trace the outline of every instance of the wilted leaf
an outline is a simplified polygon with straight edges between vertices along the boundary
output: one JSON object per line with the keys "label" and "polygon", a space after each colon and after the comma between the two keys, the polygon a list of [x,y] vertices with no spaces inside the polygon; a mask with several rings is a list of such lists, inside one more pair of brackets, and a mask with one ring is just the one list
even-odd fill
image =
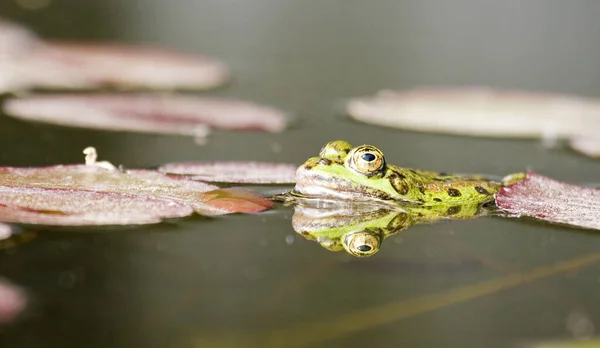
{"label": "wilted leaf", "polygon": [[207,192],[203,194],[203,202],[209,206],[227,211],[253,213],[269,209],[274,205],[273,201],[264,198],[251,191],[235,188],[231,188],[227,189],[220,189]]}
{"label": "wilted leaf", "polygon": [[229,78],[228,68],[222,63],[212,58],[202,55],[171,51],[156,47],[111,43],[57,42],[45,41],[29,54],[22,62],[20,71],[33,86],[56,88],[92,88],[106,86],[131,87],[166,90],[177,89],[208,89],[224,84]]}
{"label": "wilted leaf", "polygon": [[[222,205],[212,202],[216,196],[204,194],[218,188],[212,185],[182,178],[171,178],[156,171],[142,170],[131,170],[124,172],[86,165],[70,165],[38,168],[0,168],[0,221],[20,223],[73,226],[94,225],[121,225],[154,223],[166,218],[184,217],[195,212],[204,215],[216,215],[240,212],[254,212],[267,209],[272,205],[270,201],[252,192],[243,192],[236,198],[240,201],[249,200],[250,208],[240,202],[229,205]],[[257,201],[263,203],[263,209],[256,208]]]}
{"label": "wilted leaf", "polygon": [[262,184],[286,184],[295,182],[295,173],[297,166],[293,164],[288,164],[261,162],[188,162],[186,163],[172,163],[161,166],[158,170],[164,173],[184,175],[189,179],[212,182],[235,183]]}
{"label": "wilted leaf", "polygon": [[373,97],[350,100],[347,105],[347,111],[352,118],[362,122],[390,127],[429,132],[495,137],[543,137],[547,139],[560,138],[580,134],[593,127],[600,130],[600,102],[595,100],[559,95],[513,91],[504,91],[480,87],[462,88],[417,89],[406,91],[381,91]]}
{"label": "wilted leaf", "polygon": [[114,94],[104,95],[79,94],[75,95],[41,95],[9,100],[4,105],[5,112],[12,116],[23,119],[76,127],[169,134],[194,135],[205,134],[207,126],[216,128],[234,130],[263,130],[273,132],[279,132],[285,128],[287,119],[283,112],[271,107],[258,105],[250,102],[217,98],[169,95],[120,95]]}
{"label": "wilted leaf", "polygon": [[0,278],[0,325],[9,323],[17,318],[20,313],[25,309],[27,301],[26,297],[23,291],[3,278]]}
{"label": "wilted leaf", "polygon": [[526,179],[504,188],[497,194],[496,199],[497,206],[503,210],[518,216],[528,216],[555,223],[560,223],[592,229],[600,229],[600,190],[559,182],[533,172],[527,172]]}

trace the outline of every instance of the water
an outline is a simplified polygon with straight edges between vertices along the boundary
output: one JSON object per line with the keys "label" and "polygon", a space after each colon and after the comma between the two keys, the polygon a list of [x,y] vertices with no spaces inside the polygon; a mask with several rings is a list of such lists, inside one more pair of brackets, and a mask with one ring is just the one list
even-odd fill
{"label": "water", "polygon": [[[0,251],[0,273],[26,289],[32,305],[21,320],[0,332],[5,347],[239,347],[252,346],[319,347],[398,346],[421,347],[503,347],[543,340],[593,336],[600,324],[600,261],[596,260],[600,239],[597,234],[556,226],[495,218],[418,225],[386,240],[375,257],[360,260],[342,252],[331,252],[293,232],[290,208],[281,208],[264,214],[206,219],[197,217],[162,225],[127,230],[39,231],[36,238],[16,248]],[[192,138],[93,131],[22,122],[0,117],[0,160],[3,165],[45,165],[82,162],[82,148],[95,145],[102,159],[130,167],[152,167],[166,162],[208,160],[262,160],[299,163],[316,154],[325,142],[342,138],[354,143],[371,143],[381,148],[391,164],[448,172],[506,174],[530,168],[553,178],[577,183],[598,182],[599,163],[561,148],[546,150],[537,142],[433,135],[373,127],[344,120],[333,112],[341,99],[370,94],[381,88],[402,88],[428,84],[477,84],[593,95],[599,95],[600,48],[598,44],[600,4],[548,1],[435,4],[431,2],[267,1],[112,1],[55,1],[37,11],[24,10],[9,0],[0,5],[2,14],[24,22],[48,37],[107,39],[143,41],[215,55],[233,66],[236,82],[215,94],[252,100],[292,111],[301,122],[285,134],[215,132],[205,146],[196,146]]]}

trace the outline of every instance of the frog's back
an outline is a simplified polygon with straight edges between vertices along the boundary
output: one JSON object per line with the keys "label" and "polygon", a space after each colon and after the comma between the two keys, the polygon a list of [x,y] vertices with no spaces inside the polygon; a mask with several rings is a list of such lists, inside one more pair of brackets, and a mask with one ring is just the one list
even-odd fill
{"label": "frog's back", "polygon": [[393,166],[392,170],[400,172],[406,178],[408,187],[413,187],[411,194],[413,196],[425,206],[431,206],[442,205],[450,207],[454,205],[469,204],[484,204],[494,200],[494,196],[501,188],[503,184],[488,179],[483,176],[461,176],[435,172],[410,169],[405,169]]}

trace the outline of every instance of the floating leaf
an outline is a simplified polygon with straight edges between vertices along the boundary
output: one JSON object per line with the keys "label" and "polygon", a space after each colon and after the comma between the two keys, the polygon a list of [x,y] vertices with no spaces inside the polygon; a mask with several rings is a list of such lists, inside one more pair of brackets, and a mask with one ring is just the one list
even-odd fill
{"label": "floating leaf", "polygon": [[25,79],[19,75],[19,63],[28,56],[33,49],[39,42],[33,33],[21,26],[8,20],[0,19],[0,64],[2,67],[0,70],[0,93],[2,93],[22,88],[26,85]]}
{"label": "floating leaf", "polygon": [[0,19],[0,58],[10,57],[19,58],[23,56],[23,54],[30,52],[32,48],[36,46],[39,42],[36,36],[26,28],[14,22],[4,19]]}
{"label": "floating leaf", "polygon": [[110,130],[189,135],[197,136],[205,134],[207,126],[223,129],[236,130],[251,129],[278,132],[285,128],[287,119],[283,112],[274,108],[243,101],[204,97],[142,94],[136,95],[120,95],[114,94],[102,95],[79,94],[75,95],[41,95],[9,100],[5,103],[4,109],[7,114],[23,119],[69,126]]}
{"label": "floating leaf", "polygon": [[9,323],[18,317],[26,307],[27,301],[25,294],[21,289],[7,281],[6,279],[0,278],[0,325]]}
{"label": "floating leaf", "polygon": [[559,95],[513,91],[505,91],[479,87],[462,88],[418,89],[406,91],[394,91],[384,90],[372,97],[351,100],[347,104],[347,111],[352,118],[362,122],[384,126],[419,131],[494,137],[543,137],[547,139],[561,138],[582,133],[592,127],[600,128],[600,102],[595,100]]}
{"label": "floating leaf", "polygon": [[525,179],[502,189],[496,196],[496,201],[498,208],[518,216],[528,216],[555,223],[560,223],[592,229],[600,229],[600,190],[559,182],[533,172],[528,172]]}
{"label": "floating leaf", "polygon": [[110,43],[58,42],[45,41],[34,50],[22,61],[21,70],[31,85],[52,88],[90,88],[108,86],[131,87],[168,90],[175,89],[208,89],[224,84],[229,78],[228,68],[222,63],[210,57],[197,54],[190,54],[172,51],[156,47]]}
{"label": "floating leaf", "polygon": [[172,201],[173,200],[116,193],[78,191],[62,189],[15,188],[0,187],[0,220],[8,222],[34,224],[65,226],[118,225],[128,225],[157,223],[166,218],[178,218],[191,215],[194,211],[190,206]]}
{"label": "floating leaf", "polygon": [[570,142],[570,146],[575,150],[588,156],[598,158],[600,157],[600,133],[596,136],[584,136],[584,135],[571,138]]}
{"label": "floating leaf", "polygon": [[[91,165],[71,165],[36,168],[16,168],[6,167],[0,168],[0,221],[20,223],[73,226],[96,225],[122,225],[155,223],[165,218],[174,218],[187,216],[195,212],[204,215],[216,215],[240,212],[256,212],[272,207],[272,202],[252,192],[241,193],[237,196],[230,194],[229,199],[248,200],[250,206],[240,203],[226,205],[215,202],[216,194],[204,195],[218,188],[215,186],[182,178],[171,178],[159,172],[146,170],[130,170],[125,172],[107,169]],[[262,203],[263,209],[258,209],[256,205]]]}
{"label": "floating leaf", "polygon": [[295,182],[295,173],[297,166],[293,164],[288,164],[261,162],[189,162],[185,163],[174,163],[163,165],[158,170],[165,173],[184,175],[189,179],[212,182],[235,183],[260,184],[286,184]]}

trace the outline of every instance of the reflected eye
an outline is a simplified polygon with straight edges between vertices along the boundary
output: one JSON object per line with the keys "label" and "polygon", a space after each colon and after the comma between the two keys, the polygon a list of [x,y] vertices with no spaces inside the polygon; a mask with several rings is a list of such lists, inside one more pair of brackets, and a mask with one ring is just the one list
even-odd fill
{"label": "reflected eye", "polygon": [[357,246],[357,250],[361,251],[362,252],[367,252],[372,250],[372,247],[368,245],[364,244],[366,245],[363,245]]}
{"label": "reflected eye", "polygon": [[353,256],[362,257],[370,256],[374,254],[379,250],[380,240],[379,236],[372,232],[363,231],[347,234],[343,239],[343,246],[345,250]]}
{"label": "reflected eye", "polygon": [[377,173],[383,170],[385,163],[384,157],[380,150],[372,146],[367,145],[363,145],[355,149],[352,155],[350,164],[351,168],[362,174],[369,175]]}

